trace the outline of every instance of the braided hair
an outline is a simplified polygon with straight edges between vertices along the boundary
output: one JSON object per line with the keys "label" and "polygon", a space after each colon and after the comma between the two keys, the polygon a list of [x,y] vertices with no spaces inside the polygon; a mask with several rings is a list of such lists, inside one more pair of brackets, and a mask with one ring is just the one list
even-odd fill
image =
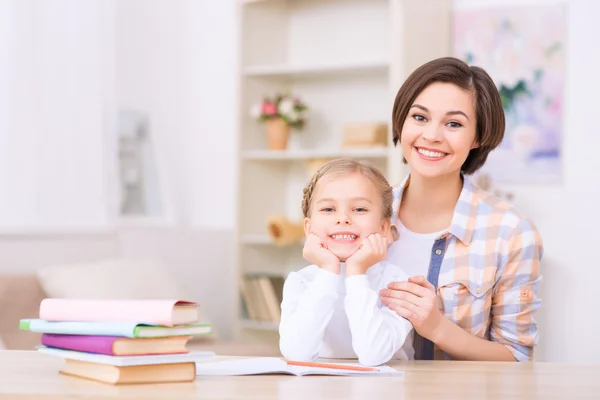
{"label": "braided hair", "polygon": [[382,219],[386,220],[390,220],[392,216],[392,209],[393,195],[392,188],[385,177],[379,170],[368,163],[351,159],[336,159],[326,163],[315,172],[308,183],[303,189],[302,210],[304,218],[310,217],[312,200],[315,189],[320,179],[326,176],[338,176],[356,172],[363,174],[373,182],[381,195],[383,207],[383,212]]}

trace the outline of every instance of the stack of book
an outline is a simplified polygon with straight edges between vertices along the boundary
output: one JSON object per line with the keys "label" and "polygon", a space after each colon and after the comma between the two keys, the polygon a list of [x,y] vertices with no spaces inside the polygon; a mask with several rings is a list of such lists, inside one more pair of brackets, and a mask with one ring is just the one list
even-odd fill
{"label": "stack of book", "polygon": [[19,329],[42,333],[41,345],[36,348],[42,353],[63,358],[65,362],[59,373],[114,384],[133,383],[192,382],[196,375],[196,362],[215,356],[213,352],[190,352],[187,348],[187,343],[193,336],[211,333],[211,325],[198,322],[198,303],[178,300],[100,300],[47,298],[40,303],[39,319],[21,319]]}

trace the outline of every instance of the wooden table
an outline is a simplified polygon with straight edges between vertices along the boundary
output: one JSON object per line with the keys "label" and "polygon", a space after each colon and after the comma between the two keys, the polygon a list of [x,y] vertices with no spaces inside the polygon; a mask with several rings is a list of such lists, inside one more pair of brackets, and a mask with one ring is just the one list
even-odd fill
{"label": "wooden table", "polygon": [[596,399],[600,398],[600,366],[535,363],[520,364],[512,363],[451,362],[446,361],[389,363],[394,367],[405,372],[404,377],[296,377],[283,375],[230,377],[198,377],[194,383],[145,385],[114,386],[57,374],[63,360],[31,351],[0,351],[0,399],[102,399],[115,398],[138,399],[250,399],[345,399],[391,400],[412,399],[426,400],[457,399],[463,400],[472,399]]}

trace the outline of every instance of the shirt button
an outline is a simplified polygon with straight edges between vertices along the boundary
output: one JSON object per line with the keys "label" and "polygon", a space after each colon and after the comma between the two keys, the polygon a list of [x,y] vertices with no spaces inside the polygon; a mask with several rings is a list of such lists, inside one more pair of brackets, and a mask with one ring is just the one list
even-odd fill
{"label": "shirt button", "polygon": [[476,294],[480,294],[481,293],[481,289],[479,288],[476,289]]}
{"label": "shirt button", "polygon": [[436,249],[435,253],[436,255],[440,255],[442,253],[441,249]]}

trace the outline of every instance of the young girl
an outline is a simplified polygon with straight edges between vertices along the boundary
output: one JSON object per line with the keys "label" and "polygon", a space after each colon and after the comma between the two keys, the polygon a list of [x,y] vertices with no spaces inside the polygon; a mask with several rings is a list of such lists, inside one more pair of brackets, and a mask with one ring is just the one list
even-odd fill
{"label": "young girl", "polygon": [[311,361],[320,358],[357,358],[363,365],[381,365],[393,358],[412,359],[414,355],[412,344],[412,326],[408,320],[381,304],[379,291],[392,281],[406,281],[407,277],[399,267],[384,261],[390,239],[390,221],[392,214],[392,189],[382,174],[367,164],[351,160],[342,159],[329,162],[317,171],[305,189],[302,206],[306,239],[303,255],[312,265],[290,274],[285,282],[281,307],[280,338],[280,351],[288,360]]}
{"label": "young girl", "polygon": [[507,203],[472,186],[466,176],[475,173],[485,162],[488,155],[503,139],[505,124],[502,102],[495,84],[485,71],[454,58],[441,58],[427,63],[413,72],[399,89],[393,111],[393,142],[401,144],[405,160],[411,166],[411,173],[395,193],[393,222],[399,229],[399,239],[390,247],[389,259],[402,261],[411,277],[409,282],[395,282],[381,292],[383,304],[411,321],[417,333],[415,340],[416,359],[446,358],[469,360],[531,360],[537,340],[536,314],[541,302],[538,296],[540,277],[539,265],[542,254],[542,241],[534,224],[524,215]]}

